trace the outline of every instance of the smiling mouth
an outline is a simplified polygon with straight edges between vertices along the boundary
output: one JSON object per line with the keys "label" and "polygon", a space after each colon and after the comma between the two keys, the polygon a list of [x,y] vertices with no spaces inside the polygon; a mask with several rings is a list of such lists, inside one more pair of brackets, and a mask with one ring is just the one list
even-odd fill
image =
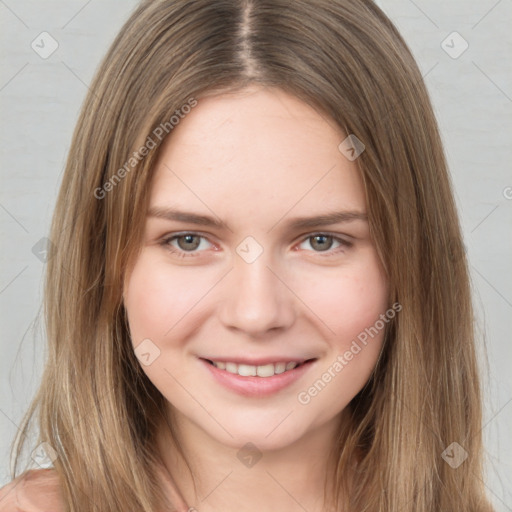
{"label": "smiling mouth", "polygon": [[244,377],[257,377],[266,378],[288,372],[315,360],[314,358],[299,362],[285,362],[271,363],[263,365],[256,365],[240,364],[233,362],[212,361],[204,358],[206,362],[215,367],[226,372]]}

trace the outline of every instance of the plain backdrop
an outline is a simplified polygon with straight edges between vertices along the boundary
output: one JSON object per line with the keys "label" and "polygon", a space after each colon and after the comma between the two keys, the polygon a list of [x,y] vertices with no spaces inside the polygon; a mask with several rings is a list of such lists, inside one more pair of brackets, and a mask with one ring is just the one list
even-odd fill
{"label": "plain backdrop", "polygon": [[[0,81],[1,134],[0,141],[1,163],[0,224],[2,247],[0,258],[0,486],[8,481],[8,448],[40,379],[45,350],[41,313],[42,278],[45,266],[40,240],[48,235],[49,224],[78,112],[97,65],[119,29],[137,3],[133,0],[0,0],[1,58]],[[486,485],[498,512],[512,510],[512,443],[509,435],[512,424],[512,342],[510,334],[512,326],[512,174],[511,170],[512,98],[512,31],[512,0],[449,0],[381,0],[380,5],[400,30],[414,54],[425,78],[439,122],[456,193],[472,275],[481,342],[486,344],[488,364],[487,368],[484,431],[488,456]],[[481,360],[484,370],[487,364],[483,355]]]}

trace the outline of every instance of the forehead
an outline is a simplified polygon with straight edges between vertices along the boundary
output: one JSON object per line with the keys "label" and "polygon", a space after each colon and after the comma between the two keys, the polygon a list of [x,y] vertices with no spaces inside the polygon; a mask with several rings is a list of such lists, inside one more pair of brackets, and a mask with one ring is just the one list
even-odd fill
{"label": "forehead", "polygon": [[291,210],[297,215],[343,209],[366,211],[365,197],[361,179],[356,164],[348,160],[337,148],[346,136],[334,121],[297,98],[277,89],[253,87],[240,92],[210,96],[200,99],[197,106],[174,128],[162,147],[153,179],[150,204],[162,207],[170,206],[217,214],[222,220],[258,217],[271,224]]}

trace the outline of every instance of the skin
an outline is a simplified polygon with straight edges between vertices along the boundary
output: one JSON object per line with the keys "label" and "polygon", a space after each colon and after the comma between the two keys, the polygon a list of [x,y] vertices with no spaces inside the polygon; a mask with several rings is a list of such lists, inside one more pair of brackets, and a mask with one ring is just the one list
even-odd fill
{"label": "skin", "polygon": [[[161,455],[188,503],[199,511],[322,510],[323,485],[336,433],[347,418],[347,404],[363,388],[376,364],[383,340],[383,329],[307,404],[300,403],[297,396],[309,388],[349,348],[354,339],[388,309],[388,285],[365,219],[291,230],[286,224],[294,217],[308,217],[341,210],[366,212],[364,188],[355,163],[348,160],[337,147],[347,137],[334,122],[297,98],[277,89],[252,87],[241,92],[206,97],[176,126],[162,148],[152,183],[149,207],[175,208],[222,219],[224,227],[219,228],[147,216],[143,247],[124,285],[124,297],[134,349],[146,338],[160,353],[143,371],[168,400],[167,416],[176,424],[178,440],[194,470],[196,489],[174,448],[167,428],[162,427],[158,439]],[[199,358],[230,355],[251,357],[288,355],[292,358],[317,358],[299,380],[268,397],[246,397],[219,384]],[[235,251],[248,235],[255,239],[263,252],[250,264]],[[252,468],[244,465],[236,454],[250,441],[263,456]],[[352,244],[348,247],[329,237],[318,242],[314,235],[327,233]],[[167,240],[174,234],[196,234],[204,238]],[[170,249],[187,254],[183,258]]]}

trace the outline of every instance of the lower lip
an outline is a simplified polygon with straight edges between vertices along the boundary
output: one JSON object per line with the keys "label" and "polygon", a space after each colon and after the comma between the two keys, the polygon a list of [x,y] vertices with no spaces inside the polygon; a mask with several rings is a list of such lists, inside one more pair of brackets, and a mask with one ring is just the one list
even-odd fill
{"label": "lower lip", "polygon": [[254,397],[261,397],[270,395],[279,391],[294,383],[304,375],[311,367],[316,360],[309,361],[291,370],[269,377],[261,377],[253,376],[245,377],[222,370],[216,367],[203,359],[199,359],[206,367],[217,381],[226,387],[242,395]]}

